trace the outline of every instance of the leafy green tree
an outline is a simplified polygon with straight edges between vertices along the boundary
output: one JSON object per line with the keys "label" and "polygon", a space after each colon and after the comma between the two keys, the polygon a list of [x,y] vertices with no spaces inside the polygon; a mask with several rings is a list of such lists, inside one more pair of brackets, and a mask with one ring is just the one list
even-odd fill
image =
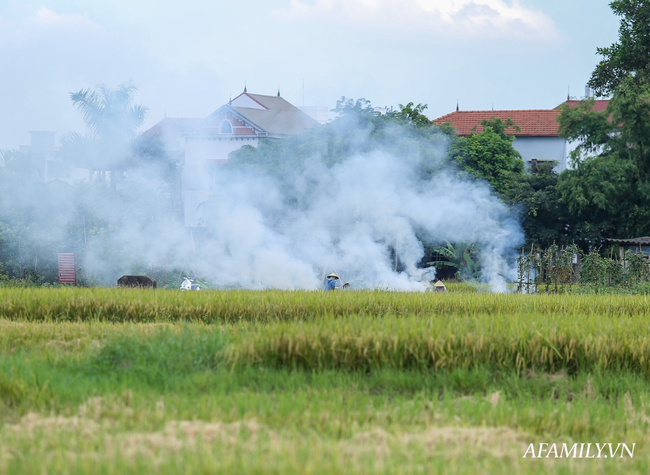
{"label": "leafy green tree", "polygon": [[482,120],[483,131],[479,133],[473,133],[466,137],[457,137],[450,147],[448,153],[450,160],[454,163],[463,171],[475,178],[487,180],[497,193],[505,195],[513,182],[520,179],[524,170],[524,165],[521,156],[513,147],[514,136],[505,132],[512,127],[516,127],[513,121],[509,119],[504,122],[497,117],[490,120]]}
{"label": "leafy green tree", "polygon": [[364,98],[357,99],[347,98],[343,95],[337,102],[335,107],[332,111],[337,113],[340,116],[344,116],[348,114],[357,115],[373,115],[375,114],[370,101]]}
{"label": "leafy green tree", "polygon": [[650,234],[650,86],[641,82],[634,76],[627,76],[616,87],[606,110],[602,113],[592,110],[592,101],[585,101],[576,108],[564,105],[559,116],[560,131],[563,136],[580,144],[571,155],[572,167],[562,174],[558,187],[562,199],[583,229],[588,231],[584,237],[596,241],[609,237],[634,237]]}
{"label": "leafy green tree", "polygon": [[537,247],[546,248],[554,244],[562,246],[571,244],[575,238],[572,218],[565,204],[560,201],[560,194],[558,189],[559,175],[553,169],[557,162],[539,164],[537,173],[527,169],[518,180],[513,181],[504,198],[515,210],[520,210],[522,226],[526,237],[526,247],[533,245]]}
{"label": "leafy green tree", "polygon": [[578,240],[598,246],[606,237],[634,237],[650,234],[650,3],[646,0],[615,0],[610,5],[614,13],[621,17],[618,43],[596,50],[603,58],[593,71],[589,84],[598,96],[612,95],[605,113],[594,111],[593,100],[583,101],[576,107],[564,105],[559,117],[561,135],[579,144],[571,156],[572,167],[561,174],[558,184],[559,197],[571,214],[573,233]]}
{"label": "leafy green tree", "polygon": [[613,94],[617,87],[632,74],[642,82],[646,83],[650,82],[650,2],[646,0],[614,0],[610,5],[614,13],[622,18],[619,30],[619,41],[608,47],[597,49],[597,53],[603,56],[603,60],[598,64],[593,72],[588,85],[594,89],[596,95],[603,96]]}
{"label": "leafy green tree", "polygon": [[413,102],[410,102],[405,105],[399,104],[399,110],[387,114],[397,119],[404,124],[411,124],[420,127],[432,127],[432,121],[422,112],[429,106],[420,103],[415,106]]}

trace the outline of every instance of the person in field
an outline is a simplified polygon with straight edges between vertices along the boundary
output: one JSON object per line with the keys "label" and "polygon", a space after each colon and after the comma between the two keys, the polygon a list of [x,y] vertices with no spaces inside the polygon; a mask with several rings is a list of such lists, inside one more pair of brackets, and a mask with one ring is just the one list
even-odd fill
{"label": "person in field", "polygon": [[327,276],[327,281],[325,285],[325,290],[328,291],[332,290],[336,290],[336,281],[339,280],[339,277],[334,271]]}

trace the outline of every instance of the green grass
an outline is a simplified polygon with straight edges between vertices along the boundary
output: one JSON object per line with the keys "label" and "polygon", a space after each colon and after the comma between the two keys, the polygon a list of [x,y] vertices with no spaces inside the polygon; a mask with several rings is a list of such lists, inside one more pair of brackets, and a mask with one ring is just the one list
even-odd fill
{"label": "green grass", "polygon": [[[569,473],[647,473],[650,468],[650,386],[648,382],[648,317],[644,297],[495,295],[479,293],[414,294],[367,292],[330,295],[320,292],[207,292],[10,289],[0,303],[0,473]],[[523,460],[528,443],[619,442],[636,443],[634,460]]]}

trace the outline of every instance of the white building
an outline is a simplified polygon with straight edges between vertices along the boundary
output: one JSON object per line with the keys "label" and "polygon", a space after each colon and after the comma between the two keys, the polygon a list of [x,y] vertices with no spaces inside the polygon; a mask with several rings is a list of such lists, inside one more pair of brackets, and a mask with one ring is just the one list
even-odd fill
{"label": "white building", "polygon": [[[270,96],[249,93],[246,91],[219,108],[203,120],[189,119],[165,119],[146,132],[158,135],[167,142],[174,144],[178,142],[178,152],[182,158],[182,177],[180,187],[180,196],[184,225],[190,227],[201,226],[201,217],[199,205],[209,199],[213,188],[214,178],[220,166],[227,162],[229,154],[245,145],[257,146],[261,139],[280,139],[300,133],[319,124],[315,119],[291,104],[278,95]],[[181,124],[165,126],[164,122],[172,120],[196,121],[192,126],[183,131]]]}
{"label": "white building", "polygon": [[[511,128],[506,132],[515,136],[513,147],[520,153],[525,164],[530,167],[545,162],[555,161],[558,163],[554,170],[559,173],[567,168],[569,155],[574,150],[576,145],[559,136],[557,119],[560,112],[558,107],[548,110],[513,110],[457,111],[443,116],[433,121],[437,125],[448,123],[454,127],[459,136],[465,136],[484,131],[480,121],[498,118],[504,122],[508,119],[512,120],[519,129]],[[608,100],[597,100],[594,105],[594,110],[603,112],[608,105]],[[570,100],[565,103],[574,106],[580,101]]]}

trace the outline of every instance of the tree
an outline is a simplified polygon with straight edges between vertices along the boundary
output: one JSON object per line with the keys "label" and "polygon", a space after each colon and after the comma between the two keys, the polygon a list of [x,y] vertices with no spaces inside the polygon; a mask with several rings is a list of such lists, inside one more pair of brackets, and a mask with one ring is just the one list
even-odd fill
{"label": "tree", "polygon": [[509,119],[504,122],[497,117],[490,120],[482,120],[483,131],[479,133],[473,133],[466,137],[458,137],[451,145],[449,151],[449,158],[463,171],[475,178],[487,180],[497,193],[505,195],[513,182],[521,177],[524,169],[523,161],[520,155],[513,147],[514,136],[506,133],[509,128],[513,127],[517,130],[516,126],[513,121]]}
{"label": "tree", "polygon": [[88,89],[83,89],[70,95],[72,102],[81,113],[84,121],[90,133],[84,136],[73,132],[68,134],[61,139],[62,147],[61,156],[71,158],[77,167],[110,172],[112,189],[116,190],[117,182],[133,157],[132,149],[137,135],[137,130],[143,123],[146,116],[147,108],[140,105],[133,105],[133,98],[138,88],[130,84],[122,84],[113,90],[101,83],[95,91]]}
{"label": "tree", "polygon": [[[399,113],[384,115],[375,114],[369,100],[363,99],[354,100],[342,97],[334,110],[339,113],[338,117],[329,123],[279,141],[269,140],[262,140],[258,147],[245,146],[231,153],[228,168],[258,168],[280,179],[292,176],[294,170],[300,170],[307,160],[320,159],[327,166],[332,166],[345,160],[355,154],[379,150],[393,154],[397,157],[417,156],[421,174],[426,177],[442,166],[443,159],[441,151],[446,139],[440,128],[431,125],[430,121],[426,118],[426,127],[405,123],[405,117],[411,116],[416,118],[425,107],[421,103],[414,107],[412,102],[402,108],[404,114]],[[292,185],[287,184],[288,191]]]}
{"label": "tree", "polygon": [[581,142],[571,156],[573,167],[562,174],[558,185],[562,200],[577,219],[582,222],[585,229],[589,229],[593,240],[609,237],[636,237],[650,232],[650,86],[641,82],[634,75],[622,79],[616,88],[605,112],[601,113],[592,109],[593,101],[585,101],[576,108],[564,104],[559,117],[561,134],[570,140]]}
{"label": "tree", "polygon": [[570,140],[582,142],[571,155],[573,167],[562,174],[558,187],[562,201],[568,206],[569,210],[588,232],[589,238],[597,242],[607,237],[637,237],[650,233],[650,108],[650,87],[641,84],[632,77],[627,77],[615,89],[613,97],[604,113],[593,111],[589,100],[574,109],[567,105],[563,106],[559,117],[561,134]]}
{"label": "tree", "polygon": [[396,118],[401,122],[407,124],[412,124],[418,127],[432,127],[432,122],[423,112],[429,105],[419,103],[415,106],[413,102],[410,102],[406,105],[399,104],[399,111],[390,112],[389,115]]}
{"label": "tree", "polygon": [[340,117],[349,114],[357,115],[362,114],[369,114],[373,115],[374,111],[369,100],[362,98],[356,100],[342,96],[337,102],[335,107],[332,111],[337,113]]}
{"label": "tree", "polygon": [[57,247],[61,242],[60,223],[67,219],[71,210],[70,201],[70,186],[60,181],[44,182],[45,158],[34,153],[11,150],[0,151],[0,157],[5,164],[0,170],[0,265],[8,277],[21,279],[56,278],[53,248]]}
{"label": "tree", "polygon": [[613,94],[617,87],[627,78],[632,75],[645,84],[650,82],[650,2],[646,0],[614,0],[610,5],[615,14],[622,17],[619,32],[619,41],[608,47],[597,49],[597,53],[603,56],[603,60],[596,66],[588,83],[598,97]]}
{"label": "tree", "polygon": [[610,5],[615,14],[621,17],[618,41],[609,47],[596,49],[603,58],[593,71],[589,84],[598,96],[612,95],[604,114],[593,110],[593,100],[583,101],[577,106],[563,105],[559,118],[561,136],[580,144],[571,155],[572,168],[562,173],[557,185],[561,201],[567,206],[573,220],[573,232],[576,237],[597,246],[607,237],[634,237],[650,234],[650,2],[646,0],[615,0]]}
{"label": "tree", "polygon": [[526,170],[519,179],[512,182],[504,199],[512,205],[514,209],[520,211],[522,219],[522,225],[526,238],[526,246],[535,245],[546,249],[554,243],[561,246],[571,244],[575,238],[570,214],[565,204],[560,201],[560,194],[558,189],[559,175],[553,169],[558,162],[542,163],[538,167],[538,171]]}

